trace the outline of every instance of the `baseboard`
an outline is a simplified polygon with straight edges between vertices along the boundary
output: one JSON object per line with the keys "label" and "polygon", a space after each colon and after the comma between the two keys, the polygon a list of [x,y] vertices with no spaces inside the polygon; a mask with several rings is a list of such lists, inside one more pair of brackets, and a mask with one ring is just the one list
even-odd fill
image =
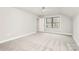
{"label": "baseboard", "polygon": [[12,37],[12,38],[1,41],[0,40],[0,44],[13,40],[26,36],[28,36],[36,33],[37,32],[33,32],[29,33],[22,35],[16,37]]}
{"label": "baseboard", "polygon": [[47,33],[56,34],[63,35],[72,36],[72,34],[70,33],[58,33],[54,32],[56,33],[52,32],[43,32],[39,31],[42,33]]}

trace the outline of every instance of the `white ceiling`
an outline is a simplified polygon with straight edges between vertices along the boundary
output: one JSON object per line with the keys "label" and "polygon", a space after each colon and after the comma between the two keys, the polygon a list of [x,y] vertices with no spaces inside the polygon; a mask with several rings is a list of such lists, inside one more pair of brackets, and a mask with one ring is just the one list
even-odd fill
{"label": "white ceiling", "polygon": [[[49,15],[59,14],[63,14],[69,16],[73,16],[79,14],[79,7],[45,7],[44,14],[44,15],[48,16]],[[42,7],[21,7],[19,8],[32,13],[39,16],[39,15],[43,15],[42,11]]]}

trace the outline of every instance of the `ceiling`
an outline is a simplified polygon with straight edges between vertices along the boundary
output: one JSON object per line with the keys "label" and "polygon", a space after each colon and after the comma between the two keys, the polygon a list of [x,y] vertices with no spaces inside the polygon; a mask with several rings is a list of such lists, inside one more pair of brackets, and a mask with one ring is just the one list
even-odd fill
{"label": "ceiling", "polygon": [[50,15],[59,14],[63,14],[69,16],[74,16],[78,14],[79,14],[79,7],[45,7],[44,11],[43,12],[42,14],[42,7],[18,7],[21,9],[29,12],[39,16],[42,15],[49,16]]}

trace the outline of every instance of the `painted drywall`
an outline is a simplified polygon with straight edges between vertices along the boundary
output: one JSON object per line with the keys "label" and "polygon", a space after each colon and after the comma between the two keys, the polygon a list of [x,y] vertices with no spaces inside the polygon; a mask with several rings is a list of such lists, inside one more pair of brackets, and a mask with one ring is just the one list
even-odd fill
{"label": "painted drywall", "polygon": [[[72,20],[66,16],[63,15],[56,15],[56,16],[59,16],[60,17],[60,27],[59,28],[47,28],[47,27],[45,27],[45,32],[58,33],[58,34],[67,34],[67,35],[71,35],[72,34]],[[54,15],[55,16],[55,15]]]}
{"label": "painted drywall", "polygon": [[15,37],[20,36],[25,34],[25,35],[30,33],[35,32],[37,31],[36,26],[37,28],[37,22],[36,24],[37,20],[36,21],[37,18],[38,17],[32,14],[16,8],[12,8],[8,7],[6,8],[0,8],[0,41],[9,39]]}
{"label": "painted drywall", "polygon": [[79,47],[79,15],[78,15],[74,17],[73,22],[73,38]]}

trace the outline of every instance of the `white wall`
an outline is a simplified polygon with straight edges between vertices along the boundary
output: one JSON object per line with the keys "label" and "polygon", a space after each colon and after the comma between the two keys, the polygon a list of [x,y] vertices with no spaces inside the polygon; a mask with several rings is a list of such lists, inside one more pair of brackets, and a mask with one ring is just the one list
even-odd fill
{"label": "white wall", "polygon": [[77,16],[73,19],[73,38],[76,42],[79,47],[79,15]]}
{"label": "white wall", "polygon": [[66,34],[71,35],[72,33],[72,20],[66,16],[62,15],[58,15],[60,16],[60,27],[58,28],[45,28],[45,32],[48,32],[61,34]]}
{"label": "white wall", "polygon": [[0,8],[0,41],[9,39],[13,37],[15,37],[26,34],[32,33],[37,31],[36,26],[37,28],[37,22],[36,24],[37,20],[36,22],[37,16],[34,15],[30,13],[20,10],[16,8],[10,8],[6,7],[8,8]]}

